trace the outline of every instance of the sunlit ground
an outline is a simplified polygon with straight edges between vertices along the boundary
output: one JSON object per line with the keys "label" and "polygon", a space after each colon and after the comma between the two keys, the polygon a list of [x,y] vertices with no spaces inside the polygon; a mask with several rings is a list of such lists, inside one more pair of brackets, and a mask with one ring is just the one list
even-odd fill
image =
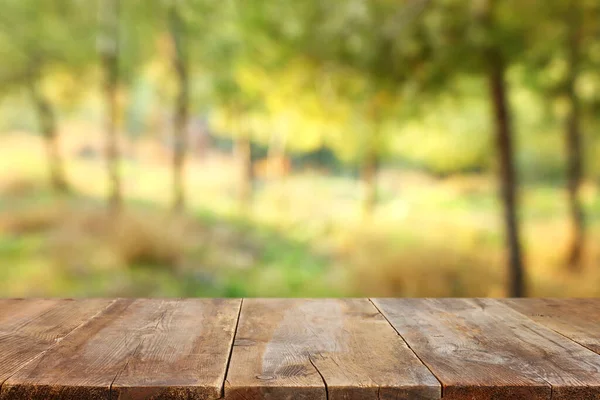
{"label": "sunlit ground", "polygon": [[[61,198],[51,194],[46,185],[46,167],[41,138],[23,132],[0,136],[0,296],[460,296],[505,296],[504,257],[500,213],[493,176],[475,175],[438,179],[416,171],[384,169],[380,175],[380,202],[373,216],[367,219],[360,214],[361,187],[354,178],[326,176],[315,171],[298,171],[284,178],[258,181],[252,208],[243,210],[237,201],[235,165],[230,154],[213,152],[187,163],[188,212],[180,217],[169,213],[170,191],[169,153],[153,142],[124,143],[123,179],[127,205],[119,219],[109,215],[104,206],[107,185],[102,154],[91,152],[83,158],[80,150],[87,145],[100,152],[102,148],[101,134],[84,125],[71,125],[63,129],[62,148],[66,158],[66,171],[75,193]],[[564,262],[569,233],[564,189],[548,185],[526,186],[522,192],[522,220],[530,296],[600,296],[600,199],[597,186],[587,184],[583,192],[589,221],[584,264],[580,273],[568,273]]]}

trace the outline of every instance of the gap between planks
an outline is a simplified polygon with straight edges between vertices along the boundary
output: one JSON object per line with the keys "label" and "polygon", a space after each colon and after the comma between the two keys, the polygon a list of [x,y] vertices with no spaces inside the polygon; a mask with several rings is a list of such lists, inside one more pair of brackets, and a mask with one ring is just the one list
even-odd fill
{"label": "gap between planks", "polygon": [[[588,344],[583,340],[570,336],[562,330],[558,328],[553,324],[546,324],[538,320],[533,316],[526,312],[524,308],[530,307],[526,302],[533,301],[548,300],[548,299],[521,299],[509,298],[505,299],[499,300],[500,303],[523,315],[534,323],[545,327],[553,331],[567,339],[591,351],[600,355],[600,349],[593,344]],[[525,301],[521,304],[515,302],[518,300]],[[542,316],[545,312],[541,309]],[[562,300],[566,302],[571,300]],[[535,308],[535,305],[531,307]],[[552,320],[552,316],[549,316]],[[556,299],[549,299],[552,300]]]}
{"label": "gap between planks", "polygon": [[230,367],[231,360],[235,343],[235,341],[237,334],[242,310],[244,301],[244,298],[241,298],[239,307],[235,326],[230,347],[223,381],[221,385],[221,399],[225,398],[225,384],[227,383],[227,379]]}
{"label": "gap between planks", "polygon": [[[532,324],[541,326],[551,330],[571,342],[586,349],[595,353],[599,353],[593,349],[568,336],[560,331],[554,327],[543,324],[535,319],[531,316],[526,313],[513,305],[511,301],[496,301],[499,303],[520,314],[532,322]],[[550,387],[550,399],[554,399],[554,386],[548,380],[543,377],[540,378],[547,382]]]}
{"label": "gap between planks", "polygon": [[415,351],[404,337],[400,333],[383,312],[379,308],[372,299],[373,298],[368,298],[369,301],[378,312],[387,322],[406,345],[410,350],[417,358],[429,371],[434,378],[439,382],[441,390],[441,398],[445,397],[444,396],[444,385],[440,378],[434,373],[426,363],[424,363],[420,356]]}
{"label": "gap between planks", "polygon": [[[504,387],[508,391],[503,393],[501,398],[518,398],[510,390],[528,388],[534,389],[545,387],[547,392],[540,390],[526,394],[537,398],[586,399],[598,398],[598,355],[574,340],[565,341],[563,337],[540,322],[526,316],[498,300],[490,299],[373,299],[382,313],[389,315],[389,321],[415,345],[414,349],[423,356],[422,361],[426,360],[447,385],[444,396],[474,399],[472,389],[481,390],[489,386],[475,375],[465,381],[462,372],[454,367],[462,367],[474,362],[476,366],[481,361],[504,366],[504,361],[496,363],[490,352],[496,349],[504,356],[509,358],[504,369],[509,373],[501,380],[502,385],[490,385],[488,396],[493,395],[494,388]],[[507,333],[513,333],[506,343],[506,353],[501,344],[487,341],[481,342],[477,339],[477,333],[501,340],[502,335],[495,332],[498,324],[507,328]],[[445,348],[437,348],[441,341],[447,340],[451,353],[458,357],[453,364],[445,366]],[[466,338],[466,350],[473,353],[474,358],[468,357],[465,362],[460,361],[463,355],[451,347],[462,346],[462,338]],[[517,368],[532,368],[529,375],[532,381],[519,381],[526,375],[521,375]],[[431,334],[437,332],[432,343],[423,339],[431,328]],[[557,375],[559,360],[567,364],[559,371],[565,375]],[[435,328],[441,321],[447,325],[445,330]],[[496,375],[488,371],[486,377],[494,381]],[[465,329],[469,329],[470,335],[462,335]],[[548,360],[549,355],[557,357]],[[518,385],[511,384],[518,381]]]}
{"label": "gap between planks", "polygon": [[328,385],[323,375],[319,370],[312,358],[310,352],[306,354],[310,363],[314,368],[319,376],[320,376],[322,381],[324,385],[325,391],[326,400],[329,400],[329,390]]}
{"label": "gap between planks", "polygon": [[[403,398],[441,398],[441,386],[438,380],[406,344],[389,322],[368,298],[356,299],[257,299],[245,302],[236,335],[236,345],[239,339],[241,347],[234,347],[231,364],[228,369],[225,396],[232,399],[295,398],[286,396],[296,395],[305,399],[359,398],[363,399],[388,398],[399,395]],[[269,379],[276,379],[264,384],[253,379],[254,375],[264,373],[259,360],[269,354],[269,370],[283,370],[282,376],[269,374]],[[349,363],[348,375],[338,363],[341,359]],[[274,353],[281,353],[282,359],[272,360]],[[390,367],[394,362],[398,362],[398,369]],[[261,326],[258,330],[250,329],[254,326]],[[351,346],[346,350],[342,350],[341,346]],[[274,343],[273,349],[267,343]],[[315,340],[308,339],[314,335]]]}

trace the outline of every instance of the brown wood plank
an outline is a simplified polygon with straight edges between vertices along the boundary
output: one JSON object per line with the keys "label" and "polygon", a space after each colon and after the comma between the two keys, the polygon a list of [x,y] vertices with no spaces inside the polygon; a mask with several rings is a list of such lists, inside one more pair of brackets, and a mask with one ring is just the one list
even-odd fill
{"label": "brown wood plank", "polygon": [[600,299],[506,299],[500,301],[518,311],[537,322],[600,354]]}
{"label": "brown wood plank", "polygon": [[243,305],[225,386],[225,398],[238,400],[269,399],[357,399],[439,399],[441,394],[440,384],[411,351],[377,310],[367,299],[323,299],[319,300],[293,299],[246,299]]}
{"label": "brown wood plank", "polygon": [[62,300],[54,299],[33,299],[29,300],[21,299],[4,299],[0,301],[0,332],[9,332],[15,330],[22,324],[26,323],[38,315],[50,309],[60,303]]}
{"label": "brown wood plank", "polygon": [[582,399],[600,399],[600,356],[551,330],[537,324],[515,311],[494,300],[488,299],[378,299],[374,301],[410,346],[442,383],[444,399],[559,399],[563,400]]}
{"label": "brown wood plank", "polygon": [[221,398],[224,380],[240,308],[242,300],[200,299],[166,301],[164,309],[154,333],[145,338],[123,371],[116,379],[112,387],[112,398],[133,400],[150,399],[216,399]]}
{"label": "brown wood plank", "polygon": [[144,336],[154,331],[161,315],[164,313],[164,300],[128,300],[122,299],[116,301],[88,323],[63,339],[60,343],[20,370],[5,382],[0,393],[0,399],[108,399],[110,395],[110,387],[113,381],[126,365],[127,360],[132,356],[140,344]]}
{"label": "brown wood plank", "polygon": [[107,300],[83,300],[79,301],[59,300],[4,300],[0,305],[0,388],[4,381],[26,364],[57,343],[67,335],[107,307],[111,301]]}

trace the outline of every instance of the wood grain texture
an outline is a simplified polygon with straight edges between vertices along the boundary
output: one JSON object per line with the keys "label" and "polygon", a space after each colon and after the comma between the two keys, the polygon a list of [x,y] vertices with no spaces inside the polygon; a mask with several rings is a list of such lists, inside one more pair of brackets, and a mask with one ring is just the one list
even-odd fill
{"label": "wood grain texture", "polygon": [[583,399],[600,399],[600,356],[547,328],[534,324],[528,318],[495,300],[487,299],[378,299],[373,300],[410,346],[442,383],[444,399],[558,399],[562,400]]}
{"label": "wood grain texture", "polygon": [[500,301],[504,304],[520,312],[535,321],[561,334],[599,354],[600,354],[600,299],[506,299]]}
{"label": "wood grain texture", "polygon": [[2,299],[0,302],[0,332],[8,332],[16,330],[21,324],[26,323],[34,317],[55,306],[61,302],[61,300],[55,299],[33,299],[29,300],[21,299]]}
{"label": "wood grain texture", "polygon": [[0,388],[6,380],[29,362],[39,356],[77,328],[107,307],[112,302],[108,300],[83,300],[79,301],[61,300],[3,300],[0,304]]}
{"label": "wood grain texture", "polygon": [[116,379],[112,387],[112,398],[124,400],[159,399],[187,399],[192,400],[217,399],[221,397],[224,380],[240,308],[242,300],[198,299],[164,301],[163,312],[157,322],[155,331],[144,339],[132,358],[130,358],[124,370]]}
{"label": "wood grain texture", "polygon": [[[600,399],[600,356],[591,350],[598,351],[600,300],[570,299],[485,300],[475,299],[380,299],[371,304],[368,299],[311,300],[303,299],[245,299],[240,313],[240,300],[197,299],[193,300],[57,300],[0,300],[0,399],[218,399],[223,393],[223,382],[226,376],[224,395],[227,400],[314,399],[349,400],[378,399],[438,399],[442,393],[440,384],[427,368],[443,383],[443,399]],[[394,329],[404,337],[411,350]]]}
{"label": "wood grain texture", "polygon": [[0,399],[108,399],[110,395],[110,385],[140,344],[143,337],[154,330],[163,311],[163,300],[130,300],[120,299],[113,303],[100,314],[37,359],[25,366],[5,382],[0,393]]}
{"label": "wood grain texture", "polygon": [[225,388],[225,399],[331,399],[440,399],[441,391],[439,383],[411,351],[377,310],[367,299],[319,300],[291,299],[280,300],[250,299],[244,300]]}

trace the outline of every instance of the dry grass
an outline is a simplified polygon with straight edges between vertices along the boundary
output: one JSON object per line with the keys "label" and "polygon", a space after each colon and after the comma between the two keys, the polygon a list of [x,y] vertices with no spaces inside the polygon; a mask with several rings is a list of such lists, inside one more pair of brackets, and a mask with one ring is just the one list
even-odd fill
{"label": "dry grass", "polygon": [[[351,270],[351,283],[354,291],[363,296],[446,297],[450,296],[471,297],[503,297],[509,295],[506,290],[506,261],[501,248],[480,242],[476,233],[468,234],[458,231],[454,237],[439,236],[425,226],[421,226],[426,237],[415,238],[414,234],[409,240],[394,240],[387,234],[369,229],[349,233],[339,255],[339,262]],[[580,272],[570,271],[565,262],[566,246],[569,242],[569,231],[565,223],[557,221],[532,225],[524,231],[525,262],[529,296],[546,297],[600,297],[600,240],[600,229],[590,229]],[[439,232],[448,232],[447,228],[441,228]]]}
{"label": "dry grass", "polygon": [[0,196],[4,198],[14,198],[30,196],[43,190],[45,186],[38,180],[23,178],[19,176],[5,176],[0,181]]}
{"label": "dry grass", "polygon": [[176,267],[181,263],[188,242],[183,221],[170,218],[164,215],[133,215],[129,214],[117,219],[111,227],[110,239],[125,263],[129,265],[137,264]]}
{"label": "dry grass", "polygon": [[0,232],[3,232],[15,235],[33,233],[49,230],[56,226],[57,222],[61,219],[64,213],[63,206],[58,203],[51,205],[41,205],[26,207],[22,207],[3,212],[0,216]]}
{"label": "dry grass", "polygon": [[571,271],[566,263],[567,247],[570,242],[570,231],[566,221],[552,221],[554,222],[539,223],[526,231],[528,256],[527,260],[531,279],[531,296],[560,297],[595,297],[600,296],[600,240],[600,231],[597,227],[589,229],[587,233],[587,239],[579,272]]}
{"label": "dry grass", "polygon": [[0,231],[14,235],[24,235],[43,231],[46,239],[46,250],[52,264],[82,270],[88,267],[99,268],[121,267],[132,265],[153,265],[169,268],[176,268],[180,263],[185,252],[189,237],[186,233],[190,225],[184,220],[161,213],[135,210],[127,210],[118,215],[112,215],[104,208],[96,205],[78,206],[57,202],[52,204],[32,205],[0,214]]}
{"label": "dry grass", "polygon": [[122,267],[134,265],[159,266],[163,268],[174,269],[179,265],[185,253],[187,242],[183,221],[171,218],[167,215],[161,213],[127,210],[118,215],[112,215],[102,208],[93,207],[70,212],[49,235],[50,250],[54,260],[60,264],[77,268],[92,264],[99,268]]}
{"label": "dry grass", "polygon": [[[51,268],[84,277],[99,271],[122,270],[134,266],[152,267],[177,273],[192,269],[200,269],[216,272],[226,269],[246,269],[255,265],[261,250],[261,242],[250,233],[224,223],[205,225],[190,217],[174,215],[165,211],[144,208],[136,209],[127,207],[115,216],[101,205],[83,200],[58,200],[43,204],[25,204],[17,210],[11,209],[0,213],[0,234],[26,237],[33,234],[43,234],[43,257]],[[35,254],[23,254],[28,258]]]}
{"label": "dry grass", "polygon": [[362,296],[397,297],[427,297],[480,296],[496,297],[503,295],[503,278],[497,257],[488,251],[480,253],[464,250],[456,243],[428,240],[425,245],[421,242],[394,244],[387,236],[370,233],[357,235],[346,244],[352,250],[340,261],[351,268],[351,281],[355,291]]}

